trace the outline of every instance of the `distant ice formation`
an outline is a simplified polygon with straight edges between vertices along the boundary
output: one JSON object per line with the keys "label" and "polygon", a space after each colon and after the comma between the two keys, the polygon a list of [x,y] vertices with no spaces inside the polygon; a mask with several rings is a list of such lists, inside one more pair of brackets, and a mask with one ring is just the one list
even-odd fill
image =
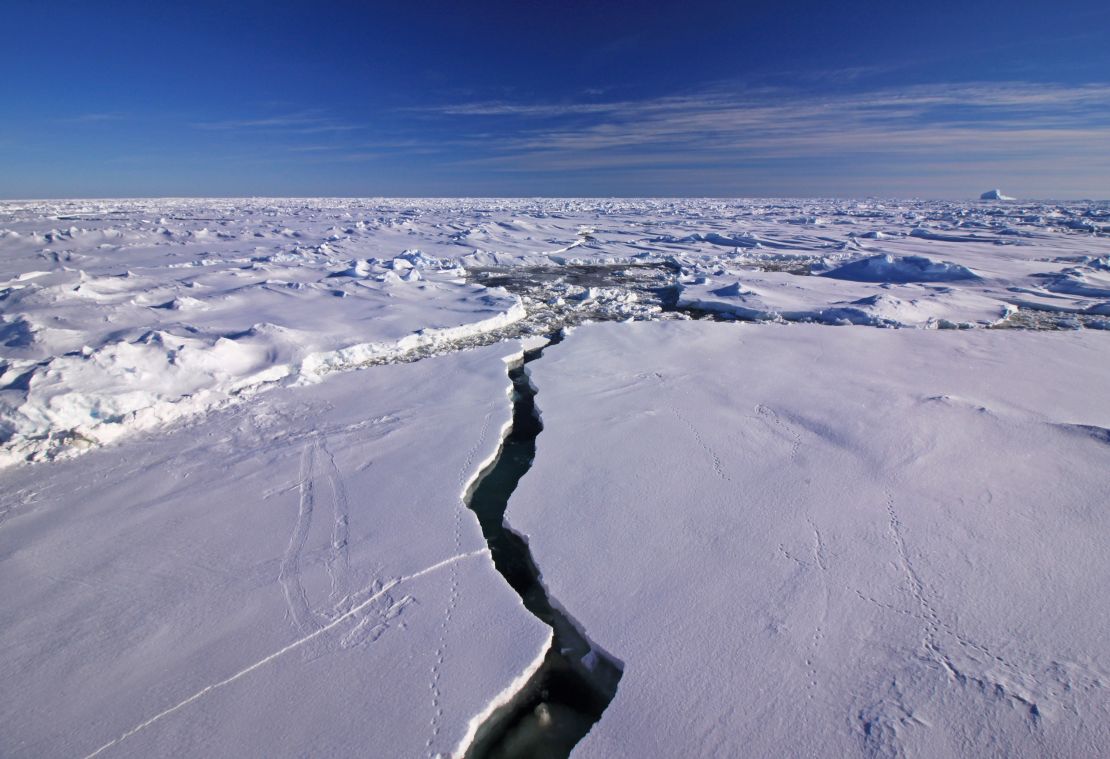
{"label": "distant ice formation", "polygon": [[822,275],[828,277],[863,282],[888,282],[892,283],[931,282],[977,279],[977,275],[970,269],[962,265],[949,262],[936,262],[924,256],[915,255],[903,256],[893,256],[889,254],[881,254],[847,263]]}
{"label": "distant ice formation", "polygon": [[1005,195],[998,189],[996,188],[989,191],[982,193],[980,197],[981,200],[1015,200],[1015,198]]}

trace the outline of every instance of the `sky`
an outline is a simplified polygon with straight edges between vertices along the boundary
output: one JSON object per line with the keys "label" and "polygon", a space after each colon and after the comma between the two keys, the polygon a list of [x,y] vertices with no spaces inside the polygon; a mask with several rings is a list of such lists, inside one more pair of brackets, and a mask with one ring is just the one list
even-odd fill
{"label": "sky", "polygon": [[283,196],[853,196],[969,198],[993,187],[1026,198],[1110,198],[1110,4],[1104,0],[1063,2],[790,2],[619,2],[566,0],[361,2],[214,2],[4,0],[0,88],[0,197]]}

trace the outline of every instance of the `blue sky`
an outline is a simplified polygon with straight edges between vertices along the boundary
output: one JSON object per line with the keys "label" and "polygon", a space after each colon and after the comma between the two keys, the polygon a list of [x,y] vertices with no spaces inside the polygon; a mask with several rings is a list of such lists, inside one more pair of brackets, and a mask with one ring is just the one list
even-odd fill
{"label": "blue sky", "polygon": [[334,2],[68,2],[5,0],[0,87],[0,196],[21,198],[179,195],[560,195],[869,196],[969,197],[993,186],[1023,197],[1110,198],[1110,6],[1104,2],[971,3],[697,2]]}

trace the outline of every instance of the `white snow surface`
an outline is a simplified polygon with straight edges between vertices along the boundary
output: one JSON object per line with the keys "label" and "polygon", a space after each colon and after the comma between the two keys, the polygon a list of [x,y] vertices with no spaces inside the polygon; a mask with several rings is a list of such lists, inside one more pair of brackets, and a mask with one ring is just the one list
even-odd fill
{"label": "white snow surface", "polygon": [[[0,464],[64,456],[253,396],[270,387],[315,381],[323,375],[505,329],[529,314],[519,296],[464,281],[468,268],[660,262],[681,271],[679,303],[747,319],[921,327],[986,326],[1005,320],[1016,308],[1085,316],[1110,316],[1110,283],[1106,277],[1110,207],[1097,203],[1020,203],[997,205],[894,201],[536,200],[187,200],[7,201],[0,208]],[[576,298],[593,311],[612,311],[614,318],[655,318],[615,288],[588,287]],[[838,277],[859,287],[821,281]]]}
{"label": "white snow surface", "polygon": [[598,643],[626,665],[616,698],[573,756],[830,756],[981,757],[1100,756],[1110,751],[1110,609],[1104,592],[1110,580],[1110,350],[1098,332],[905,331],[672,322],[581,326],[530,369],[544,423],[535,463],[511,500],[506,521],[527,538],[546,586]]}
{"label": "white snow surface", "polygon": [[[531,615],[495,569],[462,491],[494,455],[511,416],[506,360],[542,345],[557,328],[595,317],[530,365],[544,422],[534,463],[511,500],[506,522],[525,535],[553,600],[625,668],[617,695],[576,756],[1091,756],[1110,755],[1107,509],[1110,498],[1110,203],[655,199],[249,199],[0,201],[0,676],[0,756],[460,756],[485,716],[518,692],[548,650],[551,632]],[[685,308],[751,324],[692,321]]]}
{"label": "white snow surface", "polygon": [[462,503],[463,490],[497,450],[510,414],[505,358],[521,355],[519,345],[508,343],[438,358],[329,377],[312,387],[275,389],[262,404],[239,404],[177,432],[151,435],[70,460],[18,469],[5,475],[0,543],[0,668],[5,686],[0,701],[0,754],[6,757],[315,756],[422,757],[457,754],[485,712],[514,693],[547,653],[551,630],[532,616],[494,568],[476,518]]}

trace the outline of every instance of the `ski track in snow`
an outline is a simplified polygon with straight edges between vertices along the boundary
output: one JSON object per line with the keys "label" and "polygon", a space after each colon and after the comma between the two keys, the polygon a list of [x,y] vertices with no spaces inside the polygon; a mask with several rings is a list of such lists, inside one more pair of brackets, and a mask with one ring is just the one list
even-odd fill
{"label": "ski track in snow", "polygon": [[350,589],[348,544],[350,529],[350,510],[347,490],[333,453],[328,449],[326,437],[321,436],[321,449],[327,457],[327,476],[333,503],[333,524],[331,544],[325,564],[331,583],[330,599],[340,608],[349,600]]}
{"label": "ski track in snow", "polygon": [[319,445],[318,438],[314,436],[305,446],[302,452],[299,479],[299,499],[297,515],[293,531],[281,563],[278,579],[283,591],[290,616],[296,629],[304,635],[319,628],[320,624],[311,608],[301,580],[301,558],[312,522],[312,516],[315,506],[315,483],[314,474]]}
{"label": "ski track in snow", "polygon": [[299,648],[350,620],[384,596],[391,590],[405,583],[426,576],[446,567],[454,568],[459,561],[488,554],[488,548],[452,556],[414,573],[390,580],[364,600],[337,618],[224,679],[210,685],[134,727],[87,755],[84,759],[91,759],[159,721],[207,695],[244,677],[290,652]]}
{"label": "ski track in snow", "polygon": [[[348,545],[350,525],[349,496],[333,454],[328,447],[326,434],[321,432],[311,436],[302,449],[300,469],[296,486],[299,492],[298,512],[289,542],[281,563],[278,579],[284,595],[289,615],[296,629],[304,635],[320,627],[336,614],[343,613],[351,604]],[[321,492],[318,483],[321,467],[328,486],[327,500],[330,504],[332,523],[331,538],[323,560],[330,584],[329,600],[334,613],[325,613],[311,603],[302,580],[302,560]],[[359,636],[344,637],[344,646],[354,644]]]}

